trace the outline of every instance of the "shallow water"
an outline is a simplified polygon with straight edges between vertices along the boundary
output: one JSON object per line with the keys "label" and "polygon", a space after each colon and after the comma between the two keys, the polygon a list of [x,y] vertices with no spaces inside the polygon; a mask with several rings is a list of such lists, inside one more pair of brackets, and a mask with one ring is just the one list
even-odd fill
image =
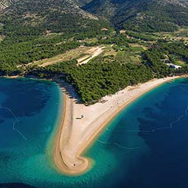
{"label": "shallow water", "polygon": [[68,177],[58,173],[53,167],[51,159],[53,139],[58,123],[61,111],[61,96],[60,91],[57,85],[49,82],[21,79],[14,80],[4,79],[0,79],[0,103],[3,108],[0,111],[0,126],[1,130],[0,135],[0,179],[1,187],[20,187],[18,188],[33,186],[41,188],[66,188],[70,187],[87,188],[101,188],[105,186],[112,188],[119,187],[138,188],[164,188],[168,187],[175,188],[186,188],[188,184],[187,171],[188,173],[188,126],[188,80],[184,79],[179,79],[172,83],[166,83],[144,95],[126,108],[112,121],[90,149],[84,155],[95,160],[94,166],[90,171],[83,175],[78,177]]}

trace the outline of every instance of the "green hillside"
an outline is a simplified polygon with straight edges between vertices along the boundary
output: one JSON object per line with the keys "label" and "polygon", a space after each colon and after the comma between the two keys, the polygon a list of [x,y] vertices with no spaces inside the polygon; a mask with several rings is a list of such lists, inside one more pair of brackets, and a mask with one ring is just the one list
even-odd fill
{"label": "green hillside", "polygon": [[98,0],[94,0],[82,8],[83,9],[95,14],[103,16],[109,19],[113,24],[116,28],[123,29],[121,28],[129,29],[137,31],[156,32],[161,31],[172,31],[176,30],[180,26],[188,26],[188,1],[186,0],[183,1],[179,0],[121,0],[110,0],[102,1]]}

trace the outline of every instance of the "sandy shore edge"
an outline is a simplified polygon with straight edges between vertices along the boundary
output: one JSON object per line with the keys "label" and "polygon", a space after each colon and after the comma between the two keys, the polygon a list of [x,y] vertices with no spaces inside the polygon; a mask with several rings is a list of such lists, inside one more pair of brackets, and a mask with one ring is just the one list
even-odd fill
{"label": "sandy shore edge", "polygon": [[[128,105],[141,96],[151,90],[165,83],[185,76],[178,76],[176,77],[170,77],[159,79],[152,80],[146,83],[135,86],[130,86],[118,92],[114,95],[105,97],[101,100],[106,100],[108,104],[98,103],[88,107],[77,103],[76,99],[71,97],[66,93],[74,92],[72,87],[66,88],[62,87],[63,99],[63,112],[59,127],[55,139],[54,144],[53,159],[58,171],[64,174],[71,176],[77,176],[82,174],[88,171],[92,166],[92,159],[89,159],[81,155],[93,144],[93,143],[98,136],[104,129],[109,122]],[[84,119],[77,119],[77,117],[80,117],[80,114],[84,114]],[[95,117],[91,120],[91,114],[94,114]],[[119,103],[118,97],[121,99]],[[110,106],[113,102],[114,106]],[[61,85],[65,85],[62,82]],[[124,99],[123,98],[124,95],[126,95]]]}

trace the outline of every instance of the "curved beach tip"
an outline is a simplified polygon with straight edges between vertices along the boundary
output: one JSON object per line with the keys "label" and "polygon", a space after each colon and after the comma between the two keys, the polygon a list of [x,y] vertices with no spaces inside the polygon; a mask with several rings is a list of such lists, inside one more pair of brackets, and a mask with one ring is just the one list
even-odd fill
{"label": "curved beach tip", "polygon": [[56,155],[55,160],[56,167],[57,167],[59,171],[67,175],[75,176],[78,175],[83,174],[88,171],[90,166],[90,162],[88,158],[80,156],[76,156],[72,153],[64,148],[64,149],[60,151],[59,156]]}
{"label": "curved beach tip", "polygon": [[67,158],[65,159],[64,157],[63,161],[66,168],[66,173],[70,174],[71,175],[77,175],[85,173],[88,170],[89,166],[89,160],[86,158],[79,156],[81,157],[75,157],[73,160],[73,161],[68,160],[71,158]]}

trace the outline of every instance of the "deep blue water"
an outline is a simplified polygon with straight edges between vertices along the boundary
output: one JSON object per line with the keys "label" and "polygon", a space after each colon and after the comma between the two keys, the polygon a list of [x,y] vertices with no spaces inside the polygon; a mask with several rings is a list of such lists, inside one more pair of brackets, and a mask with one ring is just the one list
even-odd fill
{"label": "deep blue water", "polygon": [[[51,82],[43,81],[39,81],[28,79],[9,79],[1,78],[0,81],[0,182],[4,183],[8,182],[8,184],[2,184],[0,187],[29,187],[31,186],[20,184],[26,173],[30,173],[26,167],[29,160],[27,159],[32,159],[37,166],[36,171],[43,166],[39,159],[43,157],[45,161],[45,155],[47,148],[47,143],[49,139],[49,135],[57,124],[59,119],[59,114],[61,107],[61,98],[60,91],[57,85]],[[39,156],[37,160],[35,162],[35,157]],[[18,184],[13,184],[15,182]]]}
{"label": "deep blue water", "polygon": [[[172,83],[166,83],[144,95],[130,105],[125,109],[112,121],[90,149],[84,154],[95,161],[95,165],[90,171],[83,175],[78,177],[68,177],[59,173],[53,168],[49,146],[56,130],[60,111],[60,107],[59,102],[62,100],[57,85],[48,82],[29,80],[4,80],[0,79],[0,99],[2,107],[11,109],[15,116],[6,109],[0,109],[0,182],[5,184],[0,187],[15,188],[27,188],[29,185],[41,188],[66,188],[70,187],[85,188],[101,188],[105,187],[114,188],[118,187],[123,188],[164,188],[168,187],[175,188],[188,188],[188,83],[188,79],[181,79],[177,80]],[[16,130],[11,129],[15,121],[16,121]],[[27,185],[15,184],[13,183],[23,183]],[[14,120],[16,116],[18,121]]]}

